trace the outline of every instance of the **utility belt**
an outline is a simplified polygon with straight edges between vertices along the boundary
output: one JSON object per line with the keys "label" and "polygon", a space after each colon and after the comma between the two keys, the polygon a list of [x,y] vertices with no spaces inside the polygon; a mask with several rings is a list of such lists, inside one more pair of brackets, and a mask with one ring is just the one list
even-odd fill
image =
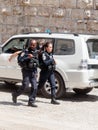
{"label": "utility belt", "polygon": [[27,63],[27,68],[31,69],[36,68],[39,66],[39,63],[37,59],[31,58],[33,59],[29,59],[31,60]]}
{"label": "utility belt", "polygon": [[43,69],[41,70],[52,71],[56,69],[56,66],[55,65],[51,65],[45,66],[47,65],[43,65],[39,68]]}
{"label": "utility belt", "polygon": [[23,62],[21,66],[21,68],[28,69],[36,69],[39,65],[39,63],[37,59],[31,58],[33,59],[31,59],[28,61]]}
{"label": "utility belt", "polygon": [[54,65],[49,65],[48,68],[48,70],[55,70],[56,68],[56,66]]}

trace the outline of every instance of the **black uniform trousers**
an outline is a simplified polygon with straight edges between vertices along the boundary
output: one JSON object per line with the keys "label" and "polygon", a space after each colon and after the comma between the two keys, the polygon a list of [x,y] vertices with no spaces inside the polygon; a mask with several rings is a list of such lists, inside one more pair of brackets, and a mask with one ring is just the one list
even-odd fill
{"label": "black uniform trousers", "polygon": [[44,85],[47,80],[48,80],[49,84],[50,82],[51,92],[51,98],[55,98],[56,97],[55,92],[56,88],[55,79],[54,72],[51,70],[41,70],[40,73],[39,82],[38,89],[41,89]]}
{"label": "black uniform trousers", "polygon": [[32,104],[35,100],[37,92],[37,76],[36,78],[37,74],[37,71],[36,70],[22,69],[22,78],[23,76],[22,86],[19,88],[15,94],[15,96],[18,96],[22,94],[25,88],[29,86],[29,83],[31,83],[31,92],[29,96],[29,102],[32,102]]}

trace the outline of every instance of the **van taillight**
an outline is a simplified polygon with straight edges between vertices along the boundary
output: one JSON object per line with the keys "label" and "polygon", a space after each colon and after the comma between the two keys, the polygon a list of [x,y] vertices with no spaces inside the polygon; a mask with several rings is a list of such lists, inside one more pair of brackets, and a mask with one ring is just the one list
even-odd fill
{"label": "van taillight", "polygon": [[80,63],[80,64],[79,68],[82,69],[88,69],[88,63],[87,59],[82,59]]}

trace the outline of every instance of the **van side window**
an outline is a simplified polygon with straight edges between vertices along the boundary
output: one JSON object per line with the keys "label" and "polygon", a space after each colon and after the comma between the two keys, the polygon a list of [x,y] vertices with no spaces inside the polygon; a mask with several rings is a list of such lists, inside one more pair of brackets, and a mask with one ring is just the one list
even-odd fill
{"label": "van side window", "polygon": [[88,51],[89,55],[90,58],[95,59],[93,58],[98,58],[98,39],[89,39],[87,42]]}
{"label": "van side window", "polygon": [[56,39],[54,50],[54,54],[57,55],[71,55],[75,53],[75,48],[74,41],[69,39]]}
{"label": "van side window", "polygon": [[19,38],[15,38],[17,39],[13,39],[8,42],[3,48],[3,52],[6,53],[13,53],[17,51],[22,50],[27,43],[27,40],[29,39]]}

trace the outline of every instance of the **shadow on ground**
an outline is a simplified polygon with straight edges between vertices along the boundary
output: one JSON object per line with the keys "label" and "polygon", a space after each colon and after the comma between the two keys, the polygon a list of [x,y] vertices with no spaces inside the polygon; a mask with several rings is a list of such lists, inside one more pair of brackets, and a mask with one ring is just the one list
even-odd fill
{"label": "shadow on ground", "polygon": [[85,95],[77,94],[76,94],[73,92],[66,92],[66,93],[63,98],[60,99],[64,101],[78,102],[84,102],[85,101],[90,102],[94,102],[98,101],[98,96],[90,93]]}
{"label": "shadow on ground", "polygon": [[[98,101],[98,96],[94,94],[90,93],[86,95],[75,94],[72,90],[71,92],[66,92],[64,96],[62,97],[64,98],[58,99],[63,101],[78,102],[84,102],[85,101],[90,102],[94,102]],[[1,92],[5,92],[12,93],[12,92],[17,90],[20,86],[18,85],[14,85],[8,86],[3,83],[0,83],[0,90]],[[23,94],[28,95],[29,95],[30,87],[28,88],[26,88]],[[43,98],[45,98],[41,95],[40,91],[37,96]]]}

